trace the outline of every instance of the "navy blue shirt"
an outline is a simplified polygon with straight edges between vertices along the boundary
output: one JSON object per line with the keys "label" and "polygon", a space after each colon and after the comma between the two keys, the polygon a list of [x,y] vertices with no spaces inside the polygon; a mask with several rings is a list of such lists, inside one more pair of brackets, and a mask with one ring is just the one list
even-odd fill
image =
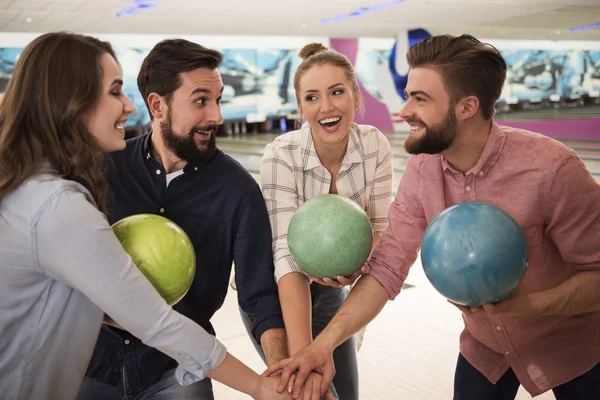
{"label": "navy blue shirt", "polygon": [[[214,335],[210,319],[222,305],[227,293],[233,262],[235,263],[235,274],[239,307],[250,316],[252,337],[258,342],[265,330],[284,327],[274,274],[271,230],[267,212],[260,189],[256,181],[238,162],[218,149],[213,159],[205,163],[188,163],[182,174],[173,179],[167,187],[164,168],[150,156],[150,134],[128,140],[125,150],[109,154],[107,161],[109,220],[111,224],[127,216],[143,213],[151,213],[164,216],[179,225],[189,236],[195,248],[197,263],[195,278],[189,291],[174,309],[190,318]],[[95,350],[86,375],[99,381],[120,387],[125,367],[128,383],[134,394],[157,382],[165,372],[176,367],[175,361],[157,350],[147,346],[127,332],[103,324]]]}

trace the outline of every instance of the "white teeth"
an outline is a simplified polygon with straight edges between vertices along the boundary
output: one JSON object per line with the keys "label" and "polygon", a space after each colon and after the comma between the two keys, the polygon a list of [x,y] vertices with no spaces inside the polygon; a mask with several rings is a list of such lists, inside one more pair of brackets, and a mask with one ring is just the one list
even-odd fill
{"label": "white teeth", "polygon": [[417,125],[411,125],[410,127],[410,131],[417,131],[422,129],[422,127]]}
{"label": "white teeth", "polygon": [[323,124],[328,123],[332,123],[337,122],[342,119],[340,118],[342,117],[331,117],[333,118],[323,119],[325,120],[320,120],[319,123]]}
{"label": "white teeth", "polygon": [[123,129],[125,128],[125,124],[124,124],[120,123],[122,124],[117,124],[116,127],[118,129]]}

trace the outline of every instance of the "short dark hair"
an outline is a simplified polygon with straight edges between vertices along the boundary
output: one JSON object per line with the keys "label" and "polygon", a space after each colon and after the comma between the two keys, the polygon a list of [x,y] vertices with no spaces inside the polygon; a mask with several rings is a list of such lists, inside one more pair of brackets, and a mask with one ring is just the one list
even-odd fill
{"label": "short dark hair", "polygon": [[139,90],[150,113],[151,120],[153,117],[147,99],[150,93],[156,93],[169,101],[173,93],[181,84],[180,73],[191,71],[200,68],[205,68],[213,70],[219,67],[224,57],[219,51],[211,49],[184,39],[168,39],[157,43],[145,58],[139,72],[137,81]]}
{"label": "short dark hair", "polygon": [[447,35],[434,36],[426,39],[414,45],[408,50],[407,59],[410,68],[425,67],[432,67],[440,73],[446,90],[449,94],[453,102],[467,96],[474,95],[479,99],[480,107],[483,117],[489,120],[495,115],[495,105],[501,94],[506,77],[507,65],[501,54],[494,46],[482,42],[470,35],[465,34],[458,37]]}

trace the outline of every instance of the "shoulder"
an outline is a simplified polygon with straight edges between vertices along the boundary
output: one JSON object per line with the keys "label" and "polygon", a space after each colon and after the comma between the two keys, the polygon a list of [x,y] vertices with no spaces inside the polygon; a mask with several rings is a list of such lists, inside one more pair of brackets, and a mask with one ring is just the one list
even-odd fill
{"label": "shoulder", "polygon": [[290,168],[294,166],[304,165],[304,161],[306,157],[311,151],[309,147],[310,128],[307,126],[299,130],[291,131],[277,137],[270,143],[265,146],[262,161],[262,165],[266,165],[272,163]]}
{"label": "shoulder", "polygon": [[226,187],[235,187],[237,190],[242,189],[251,189],[258,186],[256,180],[241,163],[218,148],[215,158],[211,162],[211,167],[215,170],[210,173],[214,174],[218,174],[220,181],[225,183]]}
{"label": "shoulder", "polygon": [[391,152],[391,146],[387,137],[377,128],[371,125],[353,123],[351,126],[352,132],[355,132],[359,141],[362,142],[364,148],[367,151]]}
{"label": "shoulder", "polygon": [[266,145],[265,150],[275,153],[286,152],[297,150],[299,151],[304,138],[306,141],[306,135],[310,135],[310,128],[305,127],[301,129],[288,132],[277,137],[270,143]]}
{"label": "shoulder", "polygon": [[505,126],[499,126],[500,130],[506,135],[506,143],[502,152],[506,156],[516,158],[533,166],[545,170],[559,164],[562,164],[567,159],[578,156],[575,151],[556,139],[534,132],[522,129]]}
{"label": "shoulder", "polygon": [[50,205],[60,202],[68,207],[61,207],[60,210],[78,209],[82,206],[97,210],[94,200],[88,190],[82,185],[76,182],[63,179],[51,173],[40,173],[33,176],[17,189],[1,201],[0,208],[13,214],[18,216],[22,219],[35,224],[45,212],[57,213],[59,210]]}

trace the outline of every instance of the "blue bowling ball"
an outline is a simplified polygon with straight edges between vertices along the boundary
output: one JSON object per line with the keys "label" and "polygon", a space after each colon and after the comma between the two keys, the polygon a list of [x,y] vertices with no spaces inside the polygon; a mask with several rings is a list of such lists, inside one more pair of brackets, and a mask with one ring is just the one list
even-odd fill
{"label": "blue bowling ball", "polygon": [[528,259],[528,249],[525,236],[519,224],[505,211],[491,204],[480,202],[464,202],[448,208],[438,215],[429,225],[424,234],[421,250],[421,259],[425,274],[436,290],[449,300],[460,305],[473,306],[498,302],[506,298],[519,284],[525,275]]}

